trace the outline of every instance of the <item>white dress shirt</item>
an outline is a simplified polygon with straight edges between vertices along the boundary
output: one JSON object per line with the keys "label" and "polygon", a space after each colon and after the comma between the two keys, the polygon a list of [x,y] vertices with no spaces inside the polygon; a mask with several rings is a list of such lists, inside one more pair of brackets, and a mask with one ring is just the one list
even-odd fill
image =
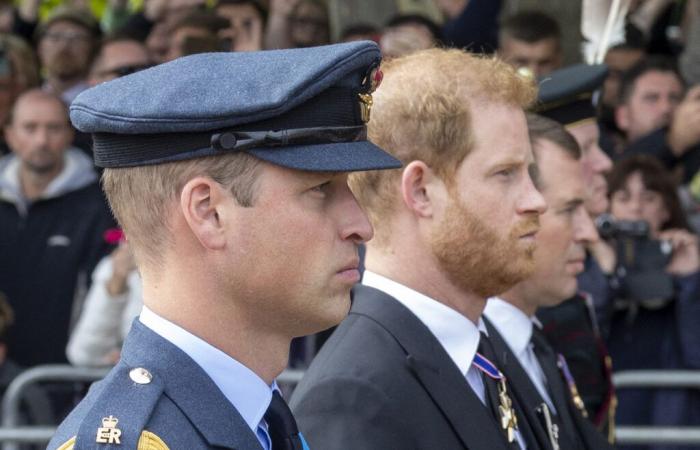
{"label": "white dress shirt", "polygon": [[548,391],[546,378],[539,362],[535,356],[531,340],[535,318],[530,318],[522,311],[510,303],[497,297],[493,297],[488,299],[484,314],[493,324],[515,355],[535,387],[547,404],[551,411],[557,413]]}
{"label": "white dress shirt", "polygon": [[271,442],[267,433],[267,426],[263,417],[270,404],[276,384],[270,386],[256,374],[248,368],[223,352],[201,339],[155,313],[144,306],[139,318],[140,322],[190,356],[207,374],[230,402],[236,409],[259,440],[264,449],[269,450]]}

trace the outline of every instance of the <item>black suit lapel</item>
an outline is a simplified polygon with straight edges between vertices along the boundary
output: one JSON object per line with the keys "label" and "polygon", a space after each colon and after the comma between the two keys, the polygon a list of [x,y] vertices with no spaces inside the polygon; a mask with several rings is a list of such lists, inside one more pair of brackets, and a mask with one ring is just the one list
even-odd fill
{"label": "black suit lapel", "polygon": [[365,286],[357,286],[353,289],[354,299],[351,314],[364,315],[378,323],[393,336],[406,353],[407,368],[411,371],[430,396],[466,447],[470,449],[509,449],[505,438],[487,409],[481,402],[457,367],[429,329],[414,315],[396,300],[382,292]]}

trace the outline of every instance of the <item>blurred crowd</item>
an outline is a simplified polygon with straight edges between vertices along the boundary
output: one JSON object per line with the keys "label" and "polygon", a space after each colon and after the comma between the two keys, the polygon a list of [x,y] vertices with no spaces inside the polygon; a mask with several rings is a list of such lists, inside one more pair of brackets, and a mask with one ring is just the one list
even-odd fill
{"label": "blurred crowd", "polygon": [[[700,369],[697,325],[700,321],[700,262],[697,237],[700,222],[700,0],[633,0],[608,33],[603,32],[610,2],[581,2],[482,0],[154,0],[53,1],[0,1],[0,242],[0,378],[3,388],[24,368],[55,362],[100,367],[117,362],[122,341],[141,306],[140,280],[127,242],[122,237],[99,188],[99,170],[92,161],[91,138],[71,128],[66,107],[86,88],[191,54],[304,47],[362,39],[378,41],[385,59],[436,46],[464,48],[475,53],[494,54],[519,68],[522,74],[545,82],[549,73],[578,62],[594,63],[590,47],[607,38],[597,58],[608,65],[607,78],[596,96],[597,132],[576,139],[584,152],[597,155],[589,167],[592,174],[586,209],[596,217],[602,239],[589,245],[585,271],[579,276],[580,304],[591,334],[592,355],[605,361],[581,365],[579,384],[587,385],[587,370],[665,369]],[[700,425],[700,409],[691,407],[694,394],[684,390],[649,391],[618,392],[617,423],[668,424],[681,416],[686,423]],[[40,406],[47,398],[40,392],[27,397],[25,410],[27,423],[56,423],[72,403],[72,395],[54,387],[49,395],[58,399],[52,409]],[[299,342],[293,349],[292,364],[303,365],[311,360],[315,346]]]}

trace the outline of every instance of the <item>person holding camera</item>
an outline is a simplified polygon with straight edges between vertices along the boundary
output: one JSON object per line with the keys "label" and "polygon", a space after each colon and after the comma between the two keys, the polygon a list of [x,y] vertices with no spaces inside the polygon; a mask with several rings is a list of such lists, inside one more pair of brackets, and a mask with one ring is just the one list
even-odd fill
{"label": "person holding camera", "polygon": [[[697,236],[691,232],[681,207],[675,185],[664,167],[655,158],[641,155],[618,162],[609,176],[609,189],[611,220],[599,229],[610,238],[592,246],[593,253],[609,277],[612,295],[607,299],[605,321],[608,347],[616,371],[646,369],[700,369],[700,351],[696,343],[700,340],[700,330],[697,326],[700,316],[700,261]],[[618,393],[619,402],[617,424],[678,425],[696,423],[700,420],[700,398],[697,393],[684,390],[622,389]]]}

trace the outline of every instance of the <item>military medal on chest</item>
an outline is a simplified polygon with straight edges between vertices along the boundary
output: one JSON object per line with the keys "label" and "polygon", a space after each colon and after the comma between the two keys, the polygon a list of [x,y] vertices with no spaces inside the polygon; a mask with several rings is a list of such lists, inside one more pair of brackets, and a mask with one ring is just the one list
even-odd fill
{"label": "military medal on chest", "polygon": [[559,354],[557,356],[557,365],[564,377],[568,386],[574,404],[584,417],[587,418],[588,414],[583,401],[580,395],[578,390],[574,379],[563,355]]}
{"label": "military medal on chest", "polygon": [[499,403],[499,411],[501,422],[501,426],[506,432],[509,444],[515,440],[515,431],[517,428],[517,418],[513,409],[511,400],[507,392],[506,381],[504,376],[498,381]]}
{"label": "military medal on chest", "polygon": [[472,364],[489,377],[497,381],[498,389],[498,414],[500,421],[500,425],[506,435],[508,442],[511,443],[515,441],[515,434],[518,428],[517,419],[510,397],[507,391],[506,378],[503,373],[498,370],[493,363],[479,353],[477,353]]}
{"label": "military medal on chest", "polygon": [[552,415],[547,404],[543,402],[536,410],[542,419],[553,450],[560,450],[559,439],[559,428],[557,424],[553,421]]}

